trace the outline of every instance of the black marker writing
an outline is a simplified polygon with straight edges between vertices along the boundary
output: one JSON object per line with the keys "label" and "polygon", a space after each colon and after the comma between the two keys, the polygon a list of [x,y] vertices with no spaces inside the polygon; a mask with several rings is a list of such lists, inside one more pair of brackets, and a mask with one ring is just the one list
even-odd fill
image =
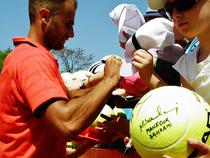
{"label": "black marker writing", "polygon": [[146,125],[155,120],[159,117],[174,111],[175,111],[177,115],[178,113],[178,107],[175,107],[171,109],[167,110],[162,110],[160,106],[157,106],[157,115],[153,117],[150,117],[143,119],[139,125],[140,130],[142,131],[142,129],[144,129]]}

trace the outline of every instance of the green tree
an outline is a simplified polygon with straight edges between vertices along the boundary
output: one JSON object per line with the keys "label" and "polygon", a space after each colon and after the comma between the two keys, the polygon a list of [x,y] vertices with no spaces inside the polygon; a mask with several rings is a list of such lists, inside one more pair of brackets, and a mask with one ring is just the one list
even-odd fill
{"label": "green tree", "polygon": [[87,68],[89,68],[94,61],[94,56],[93,54],[87,55],[84,50],[80,48],[76,49],[70,49],[64,48],[64,49],[57,51],[53,50],[52,52],[57,58],[59,62],[60,67],[60,71],[63,72],[69,72],[73,73],[79,70],[87,70]]}
{"label": "green tree", "polygon": [[2,70],[3,63],[6,57],[12,50],[9,48],[5,50],[0,50],[0,73]]}

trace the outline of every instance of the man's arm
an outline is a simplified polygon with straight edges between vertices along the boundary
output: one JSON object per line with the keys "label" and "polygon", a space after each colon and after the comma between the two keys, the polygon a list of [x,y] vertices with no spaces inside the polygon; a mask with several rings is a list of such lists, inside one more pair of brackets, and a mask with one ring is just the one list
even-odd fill
{"label": "man's arm", "polygon": [[51,125],[52,129],[60,135],[62,135],[68,139],[66,140],[71,140],[75,138],[78,134],[89,126],[95,119],[98,115],[102,109],[107,99],[110,95],[118,83],[120,79],[119,73],[121,64],[121,60],[114,57],[110,57],[112,58],[107,59],[105,68],[104,72],[104,76],[103,80],[96,85],[86,94],[82,96],[74,98],[69,101],[60,100],[55,102],[48,106],[44,114],[44,119]]}
{"label": "man's arm", "polygon": [[68,95],[69,99],[71,99],[81,97],[85,95],[91,91],[93,87],[89,87],[84,89],[79,89],[68,91]]}

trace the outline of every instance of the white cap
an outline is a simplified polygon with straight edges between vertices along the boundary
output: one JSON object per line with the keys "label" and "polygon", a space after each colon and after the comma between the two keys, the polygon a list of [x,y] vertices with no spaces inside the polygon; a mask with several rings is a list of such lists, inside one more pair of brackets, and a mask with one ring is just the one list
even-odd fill
{"label": "white cap", "polygon": [[94,74],[95,74],[104,70],[104,68],[105,64],[100,60],[101,61],[98,61],[92,64],[88,70],[90,72]]}
{"label": "white cap", "polygon": [[80,70],[78,71],[74,73],[73,72],[73,76],[74,76],[82,81],[86,80],[94,74],[86,70]]}
{"label": "white cap", "polygon": [[156,10],[164,8],[164,7],[166,0],[148,0],[148,4],[150,8]]}
{"label": "white cap", "polygon": [[83,81],[84,81],[88,79],[89,77],[93,75],[91,72],[84,70],[80,70],[72,74],[68,72],[65,72],[61,74],[61,76],[64,82],[64,84],[68,90],[71,90],[80,89],[81,85],[82,87]]}
{"label": "white cap", "polygon": [[61,74],[61,76],[64,82],[64,84],[68,90],[70,90],[79,89],[81,85],[81,80],[77,78],[72,74],[68,72],[65,72]]}
{"label": "white cap", "polygon": [[115,54],[111,55],[108,55],[104,56],[101,60],[96,62],[91,65],[88,71],[94,74],[98,73],[99,72],[104,71],[105,63],[105,62],[109,57],[114,56],[115,56],[123,61],[121,57],[117,55],[113,55]]}
{"label": "white cap", "polygon": [[[142,49],[147,50],[153,49],[157,49],[161,50],[166,47],[174,44],[175,42],[173,31],[173,22],[170,21],[170,20],[163,18],[156,18],[154,19],[149,21],[139,28],[134,35],[138,43]],[[121,75],[124,76],[129,76],[137,72],[137,70],[133,67],[131,63],[133,55],[133,54],[136,50],[131,37],[127,42],[125,46],[125,65],[123,65],[126,71],[122,72]]]}
{"label": "white cap", "polygon": [[131,36],[135,33],[138,28],[142,26],[145,22],[145,20],[142,14],[135,5],[131,4],[120,4],[112,10],[109,14],[109,15],[114,23],[118,26],[118,40],[123,43],[124,43],[128,40],[127,39],[123,34],[123,31],[130,35]]}

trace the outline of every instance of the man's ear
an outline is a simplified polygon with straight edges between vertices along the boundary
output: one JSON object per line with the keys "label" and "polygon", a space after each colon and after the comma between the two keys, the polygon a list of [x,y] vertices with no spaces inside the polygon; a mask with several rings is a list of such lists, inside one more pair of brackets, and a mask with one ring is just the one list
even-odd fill
{"label": "man's ear", "polygon": [[50,11],[49,10],[45,8],[41,8],[39,11],[39,15],[43,23],[46,24],[49,22],[50,16]]}

